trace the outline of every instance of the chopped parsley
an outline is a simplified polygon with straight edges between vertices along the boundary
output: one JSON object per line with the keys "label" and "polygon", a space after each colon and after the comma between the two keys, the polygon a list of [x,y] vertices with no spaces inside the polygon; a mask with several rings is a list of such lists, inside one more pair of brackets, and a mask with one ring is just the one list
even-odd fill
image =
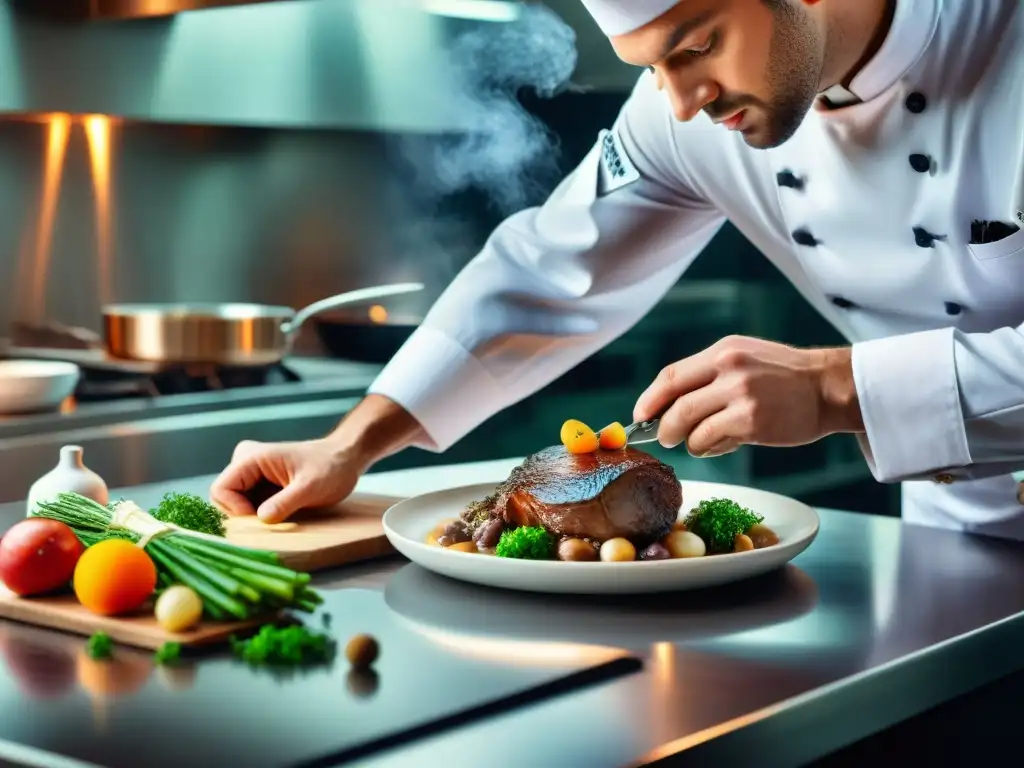
{"label": "chopped parsley", "polygon": [[154,655],[154,660],[157,665],[171,664],[179,660],[182,648],[180,643],[174,642],[164,642]]}
{"label": "chopped parsley", "polygon": [[107,659],[112,657],[114,644],[112,639],[106,632],[97,632],[88,638],[86,645],[86,651],[89,656],[94,659]]}
{"label": "chopped parsley", "polygon": [[261,627],[258,633],[250,638],[243,640],[233,636],[230,641],[232,649],[239,658],[253,666],[299,666],[332,661],[336,645],[329,635],[313,631],[302,625],[294,625],[283,627],[268,624]]}
{"label": "chopped parsley", "polygon": [[212,504],[198,496],[192,494],[166,493],[158,507],[150,513],[158,520],[194,531],[222,537],[226,536],[225,521],[227,516]]}

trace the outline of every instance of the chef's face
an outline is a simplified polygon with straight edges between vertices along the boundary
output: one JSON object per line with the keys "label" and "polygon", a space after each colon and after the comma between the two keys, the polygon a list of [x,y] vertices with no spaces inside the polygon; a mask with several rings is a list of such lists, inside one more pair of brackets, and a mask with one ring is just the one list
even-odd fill
{"label": "chef's face", "polygon": [[659,88],[666,91],[678,120],[689,121],[702,109],[727,129],[739,130],[750,147],[767,148],[781,145],[795,133],[818,93],[824,58],[824,34],[820,14],[815,12],[818,0],[683,0],[665,15],[635,32],[610,39],[621,60],[652,69]]}

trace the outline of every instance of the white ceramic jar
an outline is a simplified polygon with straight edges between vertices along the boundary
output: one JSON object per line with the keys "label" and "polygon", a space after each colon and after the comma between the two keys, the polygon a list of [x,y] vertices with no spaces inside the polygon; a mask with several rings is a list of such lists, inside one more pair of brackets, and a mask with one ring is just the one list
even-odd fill
{"label": "white ceramic jar", "polygon": [[103,479],[85,466],[83,456],[84,452],[82,446],[68,445],[61,448],[58,462],[54,469],[38,479],[29,490],[26,515],[30,514],[40,501],[53,501],[59,492],[74,492],[105,505],[109,500],[109,491]]}

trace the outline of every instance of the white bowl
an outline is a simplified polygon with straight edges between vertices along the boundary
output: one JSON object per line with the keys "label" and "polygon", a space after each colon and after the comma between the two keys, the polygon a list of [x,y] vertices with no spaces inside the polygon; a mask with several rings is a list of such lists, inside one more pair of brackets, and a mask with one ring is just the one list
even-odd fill
{"label": "white bowl", "polygon": [[81,375],[80,369],[76,364],[60,361],[28,360],[0,360],[0,413],[11,414],[30,413],[57,409],[65,399],[73,394]]}

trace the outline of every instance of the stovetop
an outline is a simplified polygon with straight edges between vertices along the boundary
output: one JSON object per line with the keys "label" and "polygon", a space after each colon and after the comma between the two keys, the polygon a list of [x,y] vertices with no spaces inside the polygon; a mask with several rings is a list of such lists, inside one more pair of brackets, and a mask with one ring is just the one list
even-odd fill
{"label": "stovetop", "polygon": [[60,360],[77,364],[81,370],[81,379],[74,395],[53,411],[14,415],[0,415],[0,439],[43,433],[75,427],[89,427],[138,419],[228,410],[245,407],[264,407],[293,402],[303,402],[363,394],[382,366],[322,357],[287,357],[278,365],[256,368],[234,368],[215,366],[167,366],[109,358],[103,350],[12,346],[0,344],[0,358]]}
{"label": "stovetop", "polygon": [[83,366],[81,378],[74,397],[79,403],[107,401],[132,397],[152,398],[161,396],[208,392],[250,387],[272,386],[302,381],[300,375],[285,363],[270,366],[253,368],[229,368],[216,366],[192,368],[183,366],[166,367],[147,372]]}
{"label": "stovetop", "polygon": [[287,363],[253,367],[236,367],[211,364],[164,364],[116,359],[95,348],[26,347],[8,345],[0,358],[58,360],[77,364],[82,372],[74,397],[78,403],[105,401],[134,397],[152,398],[163,396],[292,383],[301,381],[303,377]]}

